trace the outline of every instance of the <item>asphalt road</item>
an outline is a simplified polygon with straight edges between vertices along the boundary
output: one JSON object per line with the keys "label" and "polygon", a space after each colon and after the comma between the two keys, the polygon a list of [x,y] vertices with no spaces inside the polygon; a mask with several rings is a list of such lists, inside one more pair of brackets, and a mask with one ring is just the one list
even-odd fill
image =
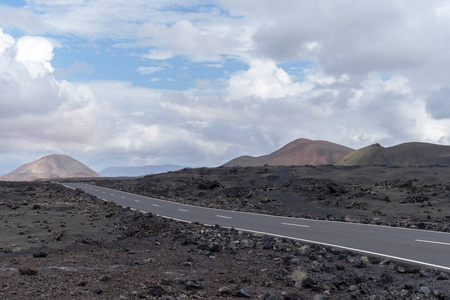
{"label": "asphalt road", "polygon": [[144,212],[150,212],[165,217],[188,222],[197,222],[208,225],[217,225],[231,227],[239,230],[293,239],[310,243],[316,243],[376,256],[381,256],[410,263],[424,265],[450,271],[450,237],[449,233],[391,227],[339,222],[324,221],[295,218],[281,217],[266,215],[214,209],[177,203],[128,193],[111,189],[79,183],[63,183],[70,188],[78,188],[88,193],[107,201],[111,201],[125,207],[129,207]]}

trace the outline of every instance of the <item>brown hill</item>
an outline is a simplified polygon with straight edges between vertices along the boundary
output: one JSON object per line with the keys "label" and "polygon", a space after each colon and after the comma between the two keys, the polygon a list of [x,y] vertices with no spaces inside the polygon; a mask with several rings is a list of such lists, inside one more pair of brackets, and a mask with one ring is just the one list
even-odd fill
{"label": "brown hill", "polygon": [[325,141],[317,140],[316,141],[302,138],[293,141],[271,154],[258,157],[246,156],[242,156],[234,159],[224,164],[225,167],[238,166],[244,167],[249,166],[254,166],[273,165],[271,166],[283,165],[287,166],[294,165],[329,165],[334,163],[344,156],[354,151],[355,150],[338,144]]}
{"label": "brown hill", "polygon": [[427,143],[411,142],[385,148],[377,144],[376,144],[357,150],[345,156],[334,164],[338,166],[364,166],[368,165],[377,166],[424,166],[437,165],[450,166],[450,146],[440,145]]}
{"label": "brown hill", "polygon": [[102,176],[80,162],[66,155],[59,155],[55,154],[53,155],[46,156],[40,159],[22,166],[10,173],[0,177],[0,181],[32,181],[38,179],[65,178],[78,177],[100,177]]}

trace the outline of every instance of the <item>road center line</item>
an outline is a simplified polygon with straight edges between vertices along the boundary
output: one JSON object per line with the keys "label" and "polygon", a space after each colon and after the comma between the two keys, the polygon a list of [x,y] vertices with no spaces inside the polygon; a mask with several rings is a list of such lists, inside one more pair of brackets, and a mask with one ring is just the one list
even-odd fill
{"label": "road center line", "polygon": [[219,215],[216,215],[216,217],[228,219],[232,219],[232,217]]}
{"label": "road center line", "polygon": [[311,226],[298,224],[286,223],[281,223],[282,225],[295,226],[299,227],[303,227],[307,228]]}
{"label": "road center line", "polygon": [[184,209],[178,209],[179,211],[188,212],[188,210]]}
{"label": "road center line", "polygon": [[152,204],[153,206],[158,207],[160,206],[157,204]]}
{"label": "road center line", "polygon": [[140,202],[140,200],[135,200],[137,199],[133,200],[136,202]]}
{"label": "road center line", "polygon": [[123,196],[120,198],[125,199],[125,197]]}
{"label": "road center line", "polygon": [[435,244],[447,245],[450,246],[450,243],[440,242],[435,241],[431,241],[423,240],[415,239],[416,242],[430,243]]}

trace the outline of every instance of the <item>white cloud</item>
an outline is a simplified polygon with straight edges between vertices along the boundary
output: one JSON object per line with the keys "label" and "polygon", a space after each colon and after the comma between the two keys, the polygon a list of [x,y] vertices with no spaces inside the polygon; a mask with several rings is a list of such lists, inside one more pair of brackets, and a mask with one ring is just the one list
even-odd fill
{"label": "white cloud", "polygon": [[231,34],[230,28],[225,26],[195,26],[188,20],[181,20],[172,25],[162,25],[151,23],[146,24],[141,27],[141,35],[145,37],[151,37],[154,41],[150,44],[155,47],[145,57],[151,59],[167,59],[177,55],[188,55],[195,61],[221,61],[221,55],[226,54],[233,54],[239,52],[238,48],[242,46]]}
{"label": "white cloud", "polygon": [[18,28],[30,34],[40,34],[44,32],[44,28],[42,24],[37,15],[36,15],[30,10],[25,8],[21,8],[9,7],[4,5],[0,5],[0,26],[7,28]]}
{"label": "white cloud", "polygon": [[10,36],[0,32],[0,70],[0,104],[2,108],[0,112],[0,121],[2,125],[0,131],[0,153],[11,152],[32,152],[49,153],[46,151],[83,151],[96,148],[100,142],[101,132],[108,126],[103,121],[108,112],[108,106],[97,99],[88,86],[84,85],[75,85],[68,82],[58,82],[53,75],[53,69],[50,63],[53,48],[50,42],[43,38],[26,36],[16,41]]}
{"label": "white cloud", "polygon": [[164,70],[164,68],[162,67],[156,67],[151,66],[147,67],[140,67],[138,68],[138,72],[142,75],[146,75],[153,74],[162,70]]}
{"label": "white cloud", "polygon": [[11,48],[11,47],[15,42],[14,38],[13,38],[9,35],[4,33],[2,28],[0,28],[0,54],[4,55],[3,54],[7,49]]}
{"label": "white cloud", "polygon": [[46,39],[41,37],[36,37],[26,36],[19,39],[16,44],[16,60],[24,64],[32,77],[34,78],[45,75],[49,72],[53,72],[54,70],[50,63],[53,57],[53,46],[51,42]]}
{"label": "white cloud", "polygon": [[[224,1],[130,0],[125,5],[120,0],[102,1],[27,0],[27,8],[52,38],[25,37],[17,41],[0,31],[0,123],[0,143],[4,149],[25,149],[30,148],[92,151],[133,163],[138,161],[167,162],[174,160],[184,165],[218,164],[240,154],[264,155],[296,138],[303,137],[328,140],[356,148],[377,142],[388,145],[409,141],[424,141],[450,144],[449,85],[448,81],[450,38],[449,5],[444,1],[429,2],[400,0],[358,1],[228,0]],[[161,60],[184,56],[180,61],[197,62],[200,67],[222,68],[224,76],[217,80],[204,75],[193,79],[193,87],[183,91],[158,90],[135,86],[132,82],[110,81],[93,81],[80,84],[55,81],[51,64],[54,41],[68,48],[74,43],[118,45],[139,58]],[[170,68],[163,61],[154,66],[140,62],[131,69],[142,75],[150,75]],[[3,19],[0,12],[0,23],[25,29],[26,23]],[[246,70],[240,70],[230,64],[231,60],[249,65]],[[154,84],[160,77],[148,79]],[[183,73],[192,71],[186,66]]]}
{"label": "white cloud", "polygon": [[257,96],[263,99],[272,98],[280,98],[285,96],[298,94],[301,90],[301,85],[298,83],[293,83],[289,75],[282,69],[277,67],[273,61],[267,60],[251,60],[249,70],[245,71],[241,71],[231,76],[228,90],[232,98],[240,100],[248,96]]}

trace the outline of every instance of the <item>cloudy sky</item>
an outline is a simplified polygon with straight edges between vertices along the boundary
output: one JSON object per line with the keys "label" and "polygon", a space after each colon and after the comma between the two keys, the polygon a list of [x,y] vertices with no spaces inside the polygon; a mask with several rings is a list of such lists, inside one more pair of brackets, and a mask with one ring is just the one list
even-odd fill
{"label": "cloudy sky", "polygon": [[9,172],[23,164],[53,153],[68,154],[98,171],[110,166],[132,166],[170,163],[188,166],[217,166],[241,154],[258,155],[270,153],[296,138],[327,140],[354,148],[376,143],[388,146],[410,141],[450,144],[450,5],[448,1],[398,0],[325,0],[321,1],[277,0],[0,0],[0,174]]}

